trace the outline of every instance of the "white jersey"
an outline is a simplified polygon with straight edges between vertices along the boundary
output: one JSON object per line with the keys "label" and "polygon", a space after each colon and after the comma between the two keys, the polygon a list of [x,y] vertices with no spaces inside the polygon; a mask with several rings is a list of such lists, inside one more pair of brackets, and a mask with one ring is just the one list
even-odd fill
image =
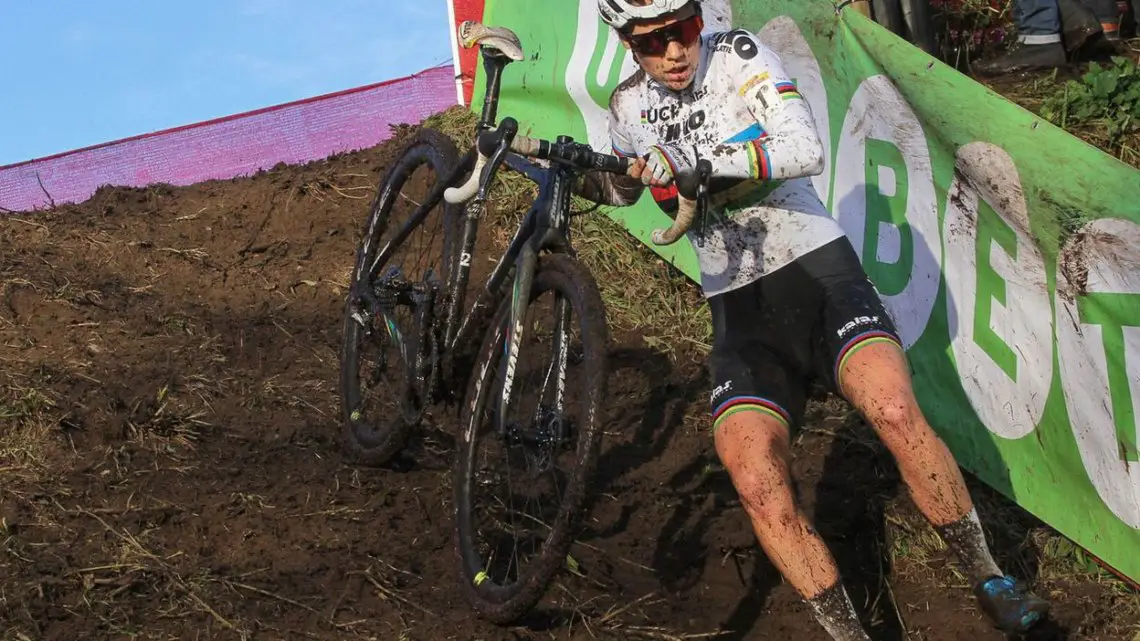
{"label": "white jersey", "polygon": [[[699,65],[691,85],[679,93],[661,85],[640,70],[617,87],[610,101],[610,135],[615,155],[644,157],[653,145],[682,145],[713,164],[710,210],[703,227],[698,219],[688,234],[700,264],[702,289],[707,297],[742,287],[843,235],[843,230],[827,211],[808,177],[822,170],[823,149],[808,106],[786,74],[778,56],[749,32],[740,30],[703,35]],[[676,209],[676,189],[652,189],[654,197],[667,213]]]}

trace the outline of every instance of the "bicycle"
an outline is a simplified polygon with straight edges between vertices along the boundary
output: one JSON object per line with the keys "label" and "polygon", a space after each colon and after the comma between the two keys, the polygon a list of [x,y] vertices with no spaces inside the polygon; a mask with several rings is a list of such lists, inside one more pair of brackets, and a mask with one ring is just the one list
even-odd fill
{"label": "bicycle", "polygon": [[[471,149],[461,159],[449,138],[431,129],[422,129],[388,170],[373,201],[357,254],[345,310],[340,379],[345,446],[357,458],[374,466],[385,463],[401,450],[429,404],[460,399],[449,390],[469,371],[460,410],[460,426],[454,474],[454,551],[464,595],[478,615],[501,625],[517,620],[541,599],[552,577],[567,560],[600,446],[599,416],[606,388],[609,334],[604,305],[595,279],[578,260],[570,240],[571,186],[581,171],[596,170],[628,174],[631,160],[598,152],[564,134],[552,142],[518,134],[518,123],[508,116],[495,126],[502,72],[510,62],[523,59],[521,44],[511,30],[467,21],[458,28],[464,47],[479,46],[486,75],[486,93]],[[479,222],[485,213],[489,187],[504,163],[537,184],[539,193],[469,308],[464,308]],[[529,477],[524,490],[553,488],[558,507],[522,524],[549,534],[539,544],[537,531],[520,536],[514,494],[475,510],[475,494],[504,480],[478,461],[482,438],[506,449],[507,461],[521,462]],[[411,279],[388,259],[436,209],[442,232],[440,274],[430,268],[421,279]],[[398,408],[374,423],[362,413],[358,353],[366,343],[383,349],[377,369],[391,374]],[[677,178],[679,209],[671,227],[654,231],[653,243],[675,243],[703,213],[710,165],[702,160],[697,171]],[[439,178],[391,239],[381,245],[380,238],[410,173],[426,162]],[[552,339],[537,371],[542,386],[536,397],[519,391],[525,339]],[[486,516],[494,526],[508,526],[512,532],[480,537],[476,527]],[[561,477],[554,470],[554,460],[572,451],[578,463]],[[514,401],[533,400],[535,406],[520,419],[507,419]],[[534,564],[524,569],[517,553],[520,540],[538,554]],[[585,395],[576,405],[565,400],[570,387],[581,387]],[[549,329],[528,316],[541,308],[553,322]],[[555,295],[549,309],[536,303],[547,292]],[[480,333],[483,337],[472,362],[469,348]],[[398,323],[401,310],[409,320]],[[503,556],[507,543],[515,546]]]}

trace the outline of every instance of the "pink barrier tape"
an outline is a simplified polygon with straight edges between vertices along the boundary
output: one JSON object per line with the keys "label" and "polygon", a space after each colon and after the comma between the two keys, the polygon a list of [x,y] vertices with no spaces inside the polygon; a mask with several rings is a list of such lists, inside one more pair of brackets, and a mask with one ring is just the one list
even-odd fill
{"label": "pink barrier tape", "polygon": [[0,212],[38,209],[87,199],[102,185],[142,187],[154,183],[185,185],[213,179],[227,179],[270,168],[278,163],[296,164],[324,158],[332,154],[370,147],[390,138],[389,124],[414,123],[457,103],[453,65],[449,63],[403,78],[111,142],[20,163],[0,167]]}

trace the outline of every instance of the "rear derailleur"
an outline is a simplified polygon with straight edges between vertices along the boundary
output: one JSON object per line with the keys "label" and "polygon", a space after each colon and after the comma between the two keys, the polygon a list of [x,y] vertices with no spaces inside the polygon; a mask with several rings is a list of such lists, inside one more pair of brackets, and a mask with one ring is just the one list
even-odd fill
{"label": "rear derailleur", "polygon": [[[404,391],[401,405],[405,420],[415,422],[421,418],[425,406],[432,401],[439,370],[441,331],[436,320],[436,310],[445,308],[441,304],[443,284],[434,278],[430,268],[422,281],[413,282],[404,278],[398,267],[393,266],[381,277],[370,283],[361,282],[353,294],[352,318],[363,328],[366,338],[381,342],[386,340],[391,346],[396,347],[404,365]],[[402,332],[395,313],[400,306],[411,311],[412,326],[407,334]],[[387,350],[382,350],[378,373],[387,369],[389,357]],[[377,335],[381,326],[387,337]]]}

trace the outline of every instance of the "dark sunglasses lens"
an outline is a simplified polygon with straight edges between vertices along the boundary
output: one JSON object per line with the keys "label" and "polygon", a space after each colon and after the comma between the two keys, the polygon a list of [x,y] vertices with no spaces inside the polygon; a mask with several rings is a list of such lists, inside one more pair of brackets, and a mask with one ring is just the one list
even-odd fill
{"label": "dark sunglasses lens", "polygon": [[700,16],[693,16],[689,18],[651,32],[630,38],[632,46],[640,53],[646,55],[659,55],[665,52],[670,41],[676,40],[686,47],[699,37],[703,24]]}
{"label": "dark sunglasses lens", "polygon": [[700,16],[694,16],[680,23],[679,22],[680,34],[678,38],[682,43],[687,46],[699,38],[703,24]]}
{"label": "dark sunglasses lens", "polygon": [[631,44],[636,51],[644,55],[658,55],[664,52],[668,43],[657,30],[646,34],[631,37]]}

